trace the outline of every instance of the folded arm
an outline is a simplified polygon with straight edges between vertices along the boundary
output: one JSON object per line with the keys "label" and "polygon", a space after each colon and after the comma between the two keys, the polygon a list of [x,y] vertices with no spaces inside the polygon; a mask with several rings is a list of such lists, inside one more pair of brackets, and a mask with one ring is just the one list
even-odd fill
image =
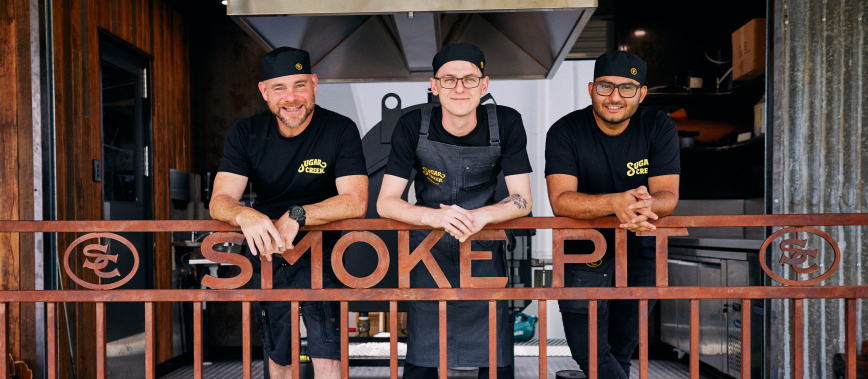
{"label": "folded arm", "polygon": [[583,219],[592,219],[614,214],[621,222],[621,227],[633,231],[641,231],[654,230],[656,227],[648,222],[673,213],[678,200],[679,175],[665,175],[648,178],[649,188],[642,186],[624,192],[607,194],[594,195],[577,192],[578,180],[575,176],[563,174],[553,174],[546,177],[550,201],[554,215]]}

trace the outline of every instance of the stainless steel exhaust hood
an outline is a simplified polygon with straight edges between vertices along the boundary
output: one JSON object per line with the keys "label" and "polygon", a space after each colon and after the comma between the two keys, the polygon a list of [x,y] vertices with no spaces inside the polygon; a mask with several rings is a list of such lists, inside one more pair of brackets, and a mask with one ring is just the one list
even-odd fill
{"label": "stainless steel exhaust hood", "polygon": [[468,42],[479,46],[486,55],[486,74],[496,79],[530,79],[551,78],[567,55],[597,6],[597,0],[363,0],[330,0],[296,1],[274,0],[229,0],[227,7],[228,15],[268,50],[281,46],[292,46],[310,51],[313,72],[324,82],[411,81],[427,80],[432,74],[431,60],[444,43]]}

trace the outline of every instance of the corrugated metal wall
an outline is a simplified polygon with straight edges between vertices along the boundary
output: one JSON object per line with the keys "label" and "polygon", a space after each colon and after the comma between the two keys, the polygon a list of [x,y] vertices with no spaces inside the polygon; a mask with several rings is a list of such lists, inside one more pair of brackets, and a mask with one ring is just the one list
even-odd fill
{"label": "corrugated metal wall", "polygon": [[[774,0],[773,36],[774,45],[773,100],[774,111],[773,144],[772,210],[779,214],[868,212],[868,188],[863,188],[863,182],[868,182],[868,45],[868,0]],[[804,378],[833,378],[831,355],[844,351],[844,302],[840,300],[811,300],[805,304]],[[868,239],[868,227],[828,227],[823,229],[840,245],[843,259],[835,274],[820,285],[866,285],[868,278],[868,246],[862,247]],[[792,378],[792,301],[773,301],[770,328],[771,357],[769,370],[771,378]],[[822,272],[832,264],[834,253],[822,240],[810,240],[811,249],[820,248],[817,261]],[[863,341],[868,331],[868,302],[861,301],[857,313],[857,335]],[[795,273],[787,266],[775,263],[772,268],[786,278],[795,279]]]}

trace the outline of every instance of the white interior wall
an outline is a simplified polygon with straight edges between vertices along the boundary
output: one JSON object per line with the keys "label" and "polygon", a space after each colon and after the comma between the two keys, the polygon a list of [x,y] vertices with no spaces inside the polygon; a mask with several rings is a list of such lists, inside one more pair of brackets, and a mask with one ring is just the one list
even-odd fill
{"label": "white interior wall", "polygon": [[[491,80],[489,90],[498,104],[512,107],[522,115],[528,139],[527,150],[532,167],[531,184],[534,216],[552,216],[551,207],[548,199],[544,173],[545,163],[545,136],[551,124],[570,112],[591,105],[586,83],[593,80],[593,61],[564,61],[553,79],[547,80]],[[397,83],[384,82],[380,83],[359,83],[321,84],[318,89],[316,103],[353,119],[359,127],[362,136],[382,119],[381,104],[383,97],[389,93],[395,93],[401,98],[402,108],[427,102],[428,82]],[[551,260],[551,230],[539,230],[533,241],[532,253],[534,258]],[[563,331],[556,301],[548,301],[548,338],[563,338]],[[526,313],[536,315],[536,303],[527,309]]]}

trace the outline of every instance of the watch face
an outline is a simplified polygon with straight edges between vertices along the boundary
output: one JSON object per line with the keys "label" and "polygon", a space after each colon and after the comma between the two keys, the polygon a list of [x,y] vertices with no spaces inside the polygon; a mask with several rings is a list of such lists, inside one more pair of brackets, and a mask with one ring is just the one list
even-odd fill
{"label": "watch face", "polygon": [[295,206],[297,207],[293,207],[291,211],[291,216],[294,218],[299,218],[304,217],[304,209],[301,207]]}

